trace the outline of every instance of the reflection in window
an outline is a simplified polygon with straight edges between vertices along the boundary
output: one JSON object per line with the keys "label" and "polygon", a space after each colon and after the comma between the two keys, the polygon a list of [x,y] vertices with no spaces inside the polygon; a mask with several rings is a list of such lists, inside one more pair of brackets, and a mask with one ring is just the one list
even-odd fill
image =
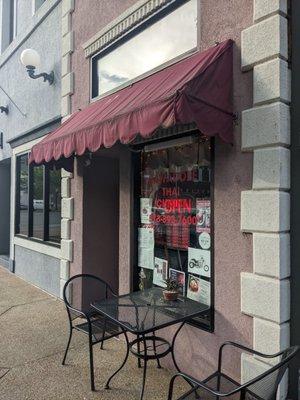
{"label": "reflection in window", "polygon": [[52,170],[47,166],[36,166],[28,165],[28,155],[26,154],[21,156],[17,157],[16,196],[16,216],[15,233],[42,240],[59,243],[61,239],[61,232],[60,228],[61,222],[61,170]]}
{"label": "reflection in window", "polygon": [[28,234],[28,212],[29,198],[28,196],[29,192],[28,169],[28,158],[27,154],[19,156],[17,165],[18,173],[17,202],[19,205],[17,212],[16,218],[17,222],[16,231],[21,234],[26,235]]}
{"label": "reflection in window", "polygon": [[98,92],[96,96],[107,92],[177,57],[197,47],[197,0],[190,0],[170,13],[131,38],[103,57],[99,56],[97,68],[98,74]]}
{"label": "reflection in window", "polygon": [[43,3],[45,3],[46,0],[35,0],[34,5],[34,12],[35,12],[40,8]]}
{"label": "reflection in window", "polygon": [[[213,269],[211,253],[213,237],[211,229],[211,141],[197,137],[191,137],[192,143],[179,145],[174,141],[152,144],[153,151],[146,150],[141,153],[141,184],[138,238],[138,271],[139,289],[143,290],[153,286],[165,287],[165,281],[168,277],[177,282],[181,294],[195,301],[206,304],[209,308],[212,304],[212,287]],[[201,318],[195,318],[192,322],[211,331],[213,322],[212,309],[208,308]]]}
{"label": "reflection in window", "polygon": [[44,235],[44,195],[43,191],[44,181],[44,170],[43,166],[33,167],[33,237],[43,239]]}
{"label": "reflection in window", "polygon": [[50,169],[49,176],[49,241],[59,242],[61,237],[61,171],[59,170],[51,171]]}

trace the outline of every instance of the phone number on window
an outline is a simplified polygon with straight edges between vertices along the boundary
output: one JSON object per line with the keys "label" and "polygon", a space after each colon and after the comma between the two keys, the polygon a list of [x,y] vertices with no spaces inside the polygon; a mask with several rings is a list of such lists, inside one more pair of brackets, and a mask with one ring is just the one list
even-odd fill
{"label": "phone number on window", "polygon": [[166,224],[171,225],[175,224],[186,225],[196,225],[198,221],[197,217],[189,215],[191,216],[178,215],[180,216],[172,215],[167,215],[151,214],[150,219],[153,223]]}

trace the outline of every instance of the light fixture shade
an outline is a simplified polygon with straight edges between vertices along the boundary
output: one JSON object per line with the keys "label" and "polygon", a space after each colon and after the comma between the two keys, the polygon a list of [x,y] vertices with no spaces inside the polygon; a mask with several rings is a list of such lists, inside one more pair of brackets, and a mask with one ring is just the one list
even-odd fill
{"label": "light fixture shade", "polygon": [[40,56],[38,52],[36,50],[32,49],[26,49],[22,51],[20,58],[22,64],[27,67],[28,66],[38,67],[40,64]]}

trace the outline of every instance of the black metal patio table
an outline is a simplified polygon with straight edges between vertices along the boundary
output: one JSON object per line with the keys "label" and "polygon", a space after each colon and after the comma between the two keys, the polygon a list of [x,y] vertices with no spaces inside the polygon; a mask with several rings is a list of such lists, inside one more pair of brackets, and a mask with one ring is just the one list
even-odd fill
{"label": "black metal patio table", "polygon": [[[168,354],[171,354],[175,366],[178,372],[181,372],[175,358],[174,349],[176,337],[186,322],[191,319],[200,316],[210,308],[206,305],[181,296],[175,301],[165,301],[162,294],[162,289],[157,287],[152,288],[92,303],[91,306],[98,312],[119,325],[125,335],[127,347],[126,355],[124,360],[120,367],[111,375],[106,384],[105,388],[109,389],[109,385],[113,377],[123,368],[127,361],[130,352],[138,358],[139,368],[143,359],[143,378],[140,399],[143,399],[145,385],[147,366],[147,361],[152,360],[157,360],[158,367],[160,368],[160,358],[164,357]],[[160,329],[180,323],[180,325],[174,335],[171,343],[162,337],[156,336],[155,332]],[[137,336],[136,339],[130,342],[127,335],[127,331]]]}

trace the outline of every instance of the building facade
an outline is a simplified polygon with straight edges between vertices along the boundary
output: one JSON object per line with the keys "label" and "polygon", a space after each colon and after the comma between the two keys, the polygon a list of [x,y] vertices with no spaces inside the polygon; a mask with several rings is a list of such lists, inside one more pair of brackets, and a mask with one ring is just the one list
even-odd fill
{"label": "building facade", "polygon": [[[0,117],[1,135],[0,163],[1,187],[0,200],[1,208],[0,231],[0,253],[1,263],[20,276],[38,286],[58,296],[60,292],[59,272],[60,268],[60,178],[57,173],[49,172],[50,182],[47,189],[50,193],[45,199],[45,176],[42,170],[34,171],[29,168],[27,160],[29,149],[43,136],[60,124],[61,116],[61,1],[53,0],[46,1],[36,0],[32,1],[22,0],[1,0],[0,5],[1,36],[0,59],[0,102],[2,107]],[[19,59],[24,49],[33,49],[39,53],[41,61],[36,73],[53,71],[55,81],[51,85],[41,79],[32,80]],[[59,238],[44,237],[45,223],[49,218],[50,234]],[[50,203],[48,211],[46,203]]]}
{"label": "building facade", "polygon": [[[239,117],[234,128],[234,146],[225,145],[219,139],[214,140],[213,182],[213,219],[214,249],[213,253],[214,287],[214,326],[211,332],[192,327],[187,328],[177,342],[183,369],[197,371],[199,375],[208,369],[212,368],[218,345],[225,340],[237,340],[253,347],[257,350],[274,353],[288,346],[290,342],[290,223],[289,219],[290,201],[290,124],[291,78],[289,45],[288,2],[254,0],[242,2],[229,1],[213,2],[203,0],[197,3],[197,49],[201,51],[227,39],[234,40],[233,63],[233,108]],[[109,280],[122,293],[132,290],[137,280],[137,268],[132,267],[139,263],[136,253],[135,198],[136,192],[132,178],[135,173],[131,154],[128,148],[120,146],[104,149],[87,164],[78,158],[71,181],[71,190],[74,209],[74,219],[71,224],[70,238],[74,245],[73,257],[69,267],[71,275],[80,272],[95,272]],[[105,95],[107,81],[100,78],[95,84],[95,75],[105,74],[106,64],[114,71],[118,71],[113,57],[126,64],[132,58],[132,65],[139,61],[131,54],[130,42],[140,35],[142,40],[136,40],[136,53],[145,51],[147,38],[142,38],[141,30],[151,22],[153,14],[160,18],[167,18],[174,2],[162,1],[90,2],[71,4],[72,16],[65,38],[74,38],[73,48],[63,61],[68,66],[65,77],[66,95],[63,101],[65,115],[71,114]],[[229,365],[230,372],[246,380],[267,367],[261,360],[243,354],[240,362]],[[287,375],[281,386],[279,398],[286,399],[288,388],[295,397],[296,384],[295,375],[291,374],[293,381],[289,383]],[[111,171],[111,180],[106,181],[106,168]],[[179,18],[177,22],[179,26],[185,22]],[[187,36],[192,33],[184,27]],[[65,21],[71,16],[66,13]],[[103,198],[103,189],[107,195]]]}
{"label": "building facade", "polygon": [[[60,3],[48,0],[40,8],[49,14],[40,23],[40,30],[49,23],[53,39],[48,44],[49,31],[45,30],[45,43],[53,47],[51,55],[45,44],[22,42],[15,52],[31,46],[43,54],[43,67],[58,74],[54,87],[28,80],[24,68],[19,65],[20,77],[28,87],[22,94],[9,88],[11,97],[25,114],[35,111],[30,123],[26,124],[20,111],[15,120],[9,120],[12,106],[9,102],[9,114],[0,114],[1,128],[8,136],[12,151],[5,145],[1,170],[3,182],[11,180],[11,235],[5,236],[6,224],[0,222],[0,235],[10,239],[10,257],[15,272],[55,295],[61,296],[63,287],[68,278],[78,273],[93,273],[106,280],[121,294],[155,285],[163,287],[168,273],[178,280],[185,295],[210,307],[208,313],[183,329],[177,343],[178,360],[183,370],[199,377],[213,370],[219,345],[227,340],[239,342],[264,353],[274,353],[300,341],[295,307],[291,306],[291,299],[297,299],[297,263],[291,259],[290,230],[295,224],[290,222],[290,196],[295,203],[298,187],[291,187],[291,151],[299,145],[291,140],[291,107],[293,111],[291,76],[297,57],[290,58],[295,39],[291,34],[298,6],[290,7],[293,2],[274,0],[152,0],[96,1],[64,0]],[[71,172],[61,171],[61,191],[54,191],[61,199],[61,215],[52,196],[47,199],[48,231],[39,238],[29,239],[20,234],[21,202],[22,161],[18,156],[30,150],[44,134],[55,129],[60,117],[67,123],[70,117],[104,105],[106,100],[114,102],[123,91],[209,49],[212,53],[228,40],[232,40],[232,109],[235,114],[232,143],[226,143],[218,137],[205,138],[193,122],[160,128],[150,137],[136,137],[128,143],[124,140],[112,141],[101,148],[89,148],[67,155],[75,161]],[[245,381],[270,367],[258,358],[242,354],[232,358],[226,367],[228,373]],[[298,363],[283,379],[277,398],[297,399]],[[29,234],[34,232],[34,207],[45,207],[34,194],[34,184],[29,199]],[[51,210],[55,213],[53,224],[58,240],[50,234],[49,225]],[[45,165],[43,186],[56,169]],[[0,75],[7,62],[1,61],[14,42],[0,57]],[[1,205],[10,203],[7,195],[0,199]],[[61,221],[59,236],[55,224],[59,217]],[[162,332],[167,338],[171,338],[173,330]],[[0,102],[7,103],[5,95],[1,93]],[[76,127],[69,133],[79,137]],[[82,135],[78,142],[82,144],[86,138]],[[19,208],[17,217],[14,198]],[[2,34],[2,44],[8,37]],[[151,85],[146,89],[151,97]],[[61,66],[61,88],[59,80]]]}

